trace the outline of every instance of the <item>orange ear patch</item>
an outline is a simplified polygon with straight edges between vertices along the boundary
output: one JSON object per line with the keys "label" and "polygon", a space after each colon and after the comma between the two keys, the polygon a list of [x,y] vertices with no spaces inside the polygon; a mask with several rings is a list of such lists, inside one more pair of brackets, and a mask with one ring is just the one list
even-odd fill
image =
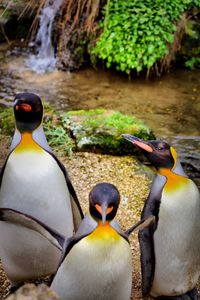
{"label": "orange ear patch", "polygon": [[113,206],[109,207],[108,207],[106,211],[107,215],[108,214],[113,210]]}
{"label": "orange ear patch", "polygon": [[21,103],[23,104],[17,105],[15,107],[16,111],[17,110],[21,109],[27,112],[33,111],[32,110],[32,109],[31,105],[30,105],[26,103]]}
{"label": "orange ear patch", "polygon": [[[95,204],[95,207],[100,214],[102,215],[102,208],[99,204]],[[113,209],[113,206],[109,207],[108,207],[106,211],[106,214],[110,213]]]}
{"label": "orange ear patch", "polygon": [[102,209],[100,205],[99,204],[95,204],[95,207],[97,211],[101,214],[102,214]]}

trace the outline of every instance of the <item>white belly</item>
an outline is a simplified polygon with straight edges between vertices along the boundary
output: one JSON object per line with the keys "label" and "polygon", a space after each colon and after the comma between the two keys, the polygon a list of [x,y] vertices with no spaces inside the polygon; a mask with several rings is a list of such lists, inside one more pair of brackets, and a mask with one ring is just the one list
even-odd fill
{"label": "white belly", "polygon": [[170,194],[163,194],[161,201],[158,225],[154,235],[155,255],[155,275],[151,291],[151,295],[155,296],[166,295],[180,295],[194,288],[200,274],[200,202],[198,190],[192,181],[189,181],[189,184],[182,189]]}
{"label": "white belly", "polygon": [[129,244],[122,238],[115,243],[103,243],[100,245],[94,241],[93,243],[87,241],[87,238],[84,238],[75,245],[65,259],[64,263],[61,266],[53,282],[51,287],[59,296],[61,300],[130,300],[132,279],[131,256],[131,250]]}
{"label": "white belly", "polygon": [[73,232],[73,223],[70,198],[64,175],[54,158],[48,153],[44,151],[39,152],[25,152],[16,154],[12,153],[7,162],[1,186],[0,195],[0,207],[6,207],[18,210],[31,215],[66,236],[71,236]]}

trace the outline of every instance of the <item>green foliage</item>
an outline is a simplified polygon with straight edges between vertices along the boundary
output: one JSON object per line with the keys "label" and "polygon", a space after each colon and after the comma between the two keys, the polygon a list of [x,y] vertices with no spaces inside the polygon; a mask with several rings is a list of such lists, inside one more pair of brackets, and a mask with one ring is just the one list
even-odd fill
{"label": "green foliage", "polygon": [[200,57],[193,57],[189,59],[185,62],[185,66],[190,69],[192,70],[196,68],[200,68]]}
{"label": "green foliage", "polygon": [[12,108],[0,108],[0,134],[8,136],[12,136],[14,133],[15,125],[14,121],[14,117]]}
{"label": "green foliage", "polygon": [[91,56],[98,57],[106,62],[107,67],[115,66],[117,70],[123,71],[129,74],[131,70],[135,69],[138,73],[144,69],[149,69],[158,61],[168,53],[168,45],[174,42],[174,33],[176,29],[175,23],[181,16],[184,11],[196,7],[200,7],[200,0],[139,0],[141,1],[135,0],[130,1],[124,0],[109,0],[104,8],[104,18],[100,25],[102,29],[102,32],[95,46],[91,51]]}
{"label": "green foliage", "polygon": [[47,119],[44,123],[44,126],[43,126],[45,134],[47,138],[49,144],[52,149],[60,156],[64,156],[67,154],[69,155],[67,156],[72,156],[73,150],[73,143],[67,132],[63,127],[60,121],[58,119],[56,125],[52,123],[52,118],[50,118],[47,122]]}
{"label": "green foliage", "polygon": [[99,109],[93,109],[91,110],[85,110],[69,112],[63,114],[62,119],[62,123],[67,125],[70,130],[73,136],[76,140],[77,149],[80,151],[92,151],[104,153],[117,154],[132,154],[136,152],[134,147],[120,136],[124,133],[129,133],[137,136],[143,139],[151,139],[155,138],[154,134],[151,131],[142,121],[133,116],[121,114],[120,112],[111,110]]}

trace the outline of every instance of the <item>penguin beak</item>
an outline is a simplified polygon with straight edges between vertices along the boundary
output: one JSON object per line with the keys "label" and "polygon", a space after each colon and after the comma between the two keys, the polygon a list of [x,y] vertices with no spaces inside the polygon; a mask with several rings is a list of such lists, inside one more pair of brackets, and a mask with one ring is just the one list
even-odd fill
{"label": "penguin beak", "polygon": [[136,137],[129,134],[122,134],[121,136],[132,143],[133,144],[142,149],[146,151],[147,152],[153,152],[153,150],[151,146],[146,142],[145,142],[142,140]]}
{"label": "penguin beak", "polygon": [[107,208],[107,203],[103,203],[101,206],[102,210],[102,223],[104,226],[106,222]]}
{"label": "penguin beak", "polygon": [[110,213],[113,209],[113,205],[112,207],[108,207],[108,204],[105,202],[104,201],[101,205],[97,204],[95,206],[99,213],[101,214],[102,218],[102,224],[105,225],[106,221],[106,217],[108,213]]}

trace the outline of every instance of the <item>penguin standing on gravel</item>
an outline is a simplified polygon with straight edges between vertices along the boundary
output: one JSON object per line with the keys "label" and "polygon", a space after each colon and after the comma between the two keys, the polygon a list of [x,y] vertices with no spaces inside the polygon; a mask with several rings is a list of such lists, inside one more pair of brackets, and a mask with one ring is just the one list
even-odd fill
{"label": "penguin standing on gravel", "polygon": [[141,253],[142,281],[142,288],[143,296],[149,295],[163,299],[179,299],[181,300],[198,299],[198,294],[195,288],[200,274],[200,197],[198,189],[193,181],[187,177],[182,168],[174,148],[161,141],[144,141],[138,138],[128,134],[124,134],[123,137],[141,149],[144,154],[156,169],[157,173],[152,185],[150,192],[143,209],[142,218],[148,217],[148,215],[155,215],[155,223],[144,229],[139,232],[139,238]]}
{"label": "penguin standing on gravel", "polygon": [[120,199],[119,193],[114,185],[107,183],[100,183],[95,186],[90,193],[89,198],[89,214],[85,216],[77,232],[72,238],[68,240],[65,253],[63,257],[62,262],[53,280],[51,287],[59,296],[61,300],[92,300],[96,299],[101,300],[130,300],[132,281],[131,256],[131,249],[126,235],[122,232],[114,219],[117,211]]}
{"label": "penguin standing on gravel", "polygon": [[29,215],[50,227],[66,237],[70,237],[77,228],[83,216],[82,211],[75,192],[64,167],[53,154],[47,142],[42,128],[43,112],[43,107],[40,98],[36,95],[32,93],[21,93],[16,95],[14,105],[14,111],[16,128],[12,143],[10,152],[2,169],[0,180],[0,208],[10,208]]}

